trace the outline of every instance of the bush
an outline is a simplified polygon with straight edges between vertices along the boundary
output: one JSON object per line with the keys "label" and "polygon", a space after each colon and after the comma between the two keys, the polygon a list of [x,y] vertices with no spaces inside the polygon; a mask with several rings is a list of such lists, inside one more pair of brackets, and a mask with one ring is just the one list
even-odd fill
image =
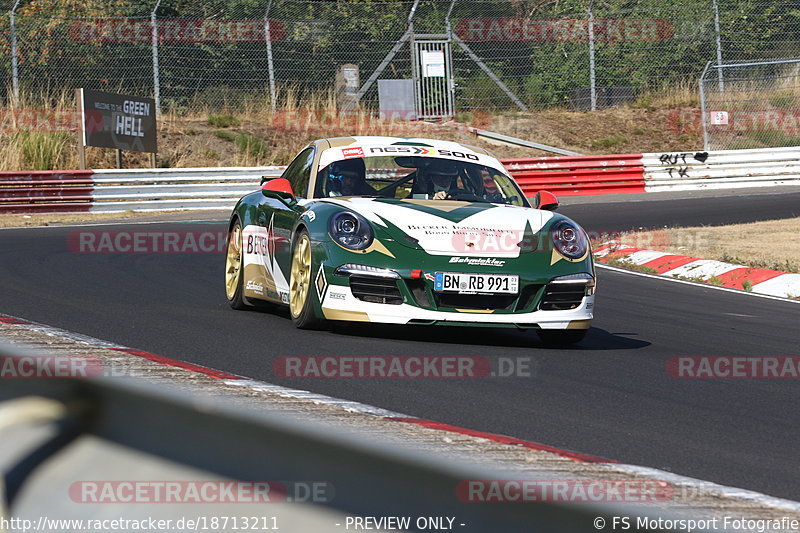
{"label": "bush", "polygon": [[218,131],[214,131],[214,135],[219,138],[226,141],[233,142],[236,140],[236,135],[230,132],[222,130],[216,130]]}
{"label": "bush", "polygon": [[628,142],[627,138],[623,136],[614,134],[610,136],[598,139],[592,140],[590,143],[592,148],[598,149],[601,148],[610,148],[620,144]]}
{"label": "bush", "polygon": [[233,126],[238,126],[242,123],[238,118],[232,115],[228,114],[216,115],[213,114],[208,116],[207,121],[209,125],[214,127],[225,128]]}
{"label": "bush", "polygon": [[478,72],[468,79],[459,82],[455,99],[458,103],[459,107],[470,109],[479,109],[483,110],[498,107],[512,107],[513,103],[497,84],[482,72]]}
{"label": "bush", "polygon": [[236,139],[236,144],[238,148],[249,156],[255,158],[261,158],[266,156],[269,150],[267,145],[260,139],[250,134],[241,134]]}

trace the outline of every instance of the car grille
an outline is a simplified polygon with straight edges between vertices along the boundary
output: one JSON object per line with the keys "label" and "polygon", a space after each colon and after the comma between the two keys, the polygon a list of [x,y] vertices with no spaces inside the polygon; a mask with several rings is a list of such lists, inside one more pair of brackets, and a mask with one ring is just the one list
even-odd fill
{"label": "car grille", "polygon": [[416,303],[422,307],[439,309],[510,310],[517,312],[528,312],[533,311],[536,304],[536,299],[543,285],[535,284],[524,286],[519,295],[490,295],[443,293],[436,293],[427,289],[424,280],[407,280],[406,283]]}
{"label": "car grille", "polygon": [[395,279],[366,276],[351,275],[349,279],[352,294],[358,299],[367,302],[385,304],[393,304],[398,305],[403,303],[403,298],[399,290]]}
{"label": "car grille", "polygon": [[568,310],[577,308],[582,302],[585,292],[586,284],[552,284],[547,286],[539,306],[540,310]]}
{"label": "car grille", "polygon": [[472,295],[452,293],[435,293],[436,306],[442,308],[465,309],[484,309],[501,310],[510,309],[516,301],[519,296],[514,294],[506,295],[482,295],[478,294]]}

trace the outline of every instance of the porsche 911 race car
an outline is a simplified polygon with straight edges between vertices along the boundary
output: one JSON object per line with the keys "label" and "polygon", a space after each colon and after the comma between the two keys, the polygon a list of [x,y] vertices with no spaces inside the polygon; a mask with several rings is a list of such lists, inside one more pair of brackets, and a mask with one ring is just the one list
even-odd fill
{"label": "porsche 911 race car", "polygon": [[532,206],[500,162],[481,148],[438,140],[379,137],[346,137],[315,140],[300,152],[279,178],[262,180],[262,190],[241,197],[231,215],[228,237],[225,280],[227,299],[236,310],[265,301],[288,306],[294,324],[300,328],[316,328],[331,320],[418,325],[454,325],[535,329],[544,342],[558,344],[578,342],[584,337],[593,317],[595,273],[587,235],[575,222],[551,211],[559,205],[554,195],[539,191]]}

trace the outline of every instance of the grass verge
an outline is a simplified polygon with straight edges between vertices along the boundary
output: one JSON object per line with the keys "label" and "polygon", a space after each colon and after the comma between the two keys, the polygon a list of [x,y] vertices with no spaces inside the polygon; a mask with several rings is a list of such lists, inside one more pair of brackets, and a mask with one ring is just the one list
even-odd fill
{"label": "grass verge", "polygon": [[651,231],[626,233],[620,236],[621,243],[635,247],[715,260],[751,267],[795,273],[800,273],[800,241],[797,237],[800,232],[800,218],[794,218],[733,225],[674,228]]}

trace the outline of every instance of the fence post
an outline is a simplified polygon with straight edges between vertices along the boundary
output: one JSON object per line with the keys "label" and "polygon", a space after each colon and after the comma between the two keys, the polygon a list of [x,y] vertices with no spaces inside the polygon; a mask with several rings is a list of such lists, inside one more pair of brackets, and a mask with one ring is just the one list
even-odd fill
{"label": "fence post", "polygon": [[275,82],[274,67],[272,49],[272,43],[270,23],[269,17],[272,5],[272,0],[269,0],[266,13],[264,19],[264,25],[267,53],[268,75],[269,79],[270,97],[271,110],[274,115],[276,112],[277,99]]}
{"label": "fence post", "polygon": [[457,0],[451,0],[449,8],[445,18],[445,32],[447,36],[447,43],[449,59],[448,60],[448,71],[449,81],[447,89],[449,91],[452,107],[450,110],[454,119],[458,120],[456,113],[456,102],[455,91],[456,85],[453,73],[454,68],[453,61],[453,45],[451,19],[452,13]]}
{"label": "fence post", "polygon": [[[712,0],[713,4],[715,23],[716,43],[717,63],[720,67],[722,64],[722,56],[721,33],[719,17],[719,9],[717,0]],[[719,92],[724,92],[724,77],[722,68],[718,68]]]}
{"label": "fence post", "polygon": [[597,106],[596,83],[595,56],[595,45],[593,5],[593,0],[590,0],[588,7],[588,29],[589,51],[590,86],[590,97],[591,111],[596,111]]}
{"label": "fence post", "polygon": [[10,30],[10,39],[12,71],[12,107],[16,108],[19,102],[19,84],[18,61],[17,35],[16,32],[16,11],[19,4],[19,0],[16,0],[9,14]]}
{"label": "fence post", "polygon": [[448,36],[452,33],[451,18],[453,10],[455,6],[456,0],[451,0],[448,11],[445,17],[445,32]]}
{"label": "fence post", "polygon": [[158,0],[154,8],[151,13],[151,42],[152,50],[153,72],[154,96],[156,115],[157,117],[161,115],[160,82],[159,60],[158,49],[157,9],[160,7],[161,0]]}
{"label": "fence post", "polygon": [[704,82],[706,74],[712,62],[708,61],[699,79],[699,86],[701,109],[701,120],[703,131],[703,136],[704,150],[709,151],[709,140],[707,118],[706,103]]}

